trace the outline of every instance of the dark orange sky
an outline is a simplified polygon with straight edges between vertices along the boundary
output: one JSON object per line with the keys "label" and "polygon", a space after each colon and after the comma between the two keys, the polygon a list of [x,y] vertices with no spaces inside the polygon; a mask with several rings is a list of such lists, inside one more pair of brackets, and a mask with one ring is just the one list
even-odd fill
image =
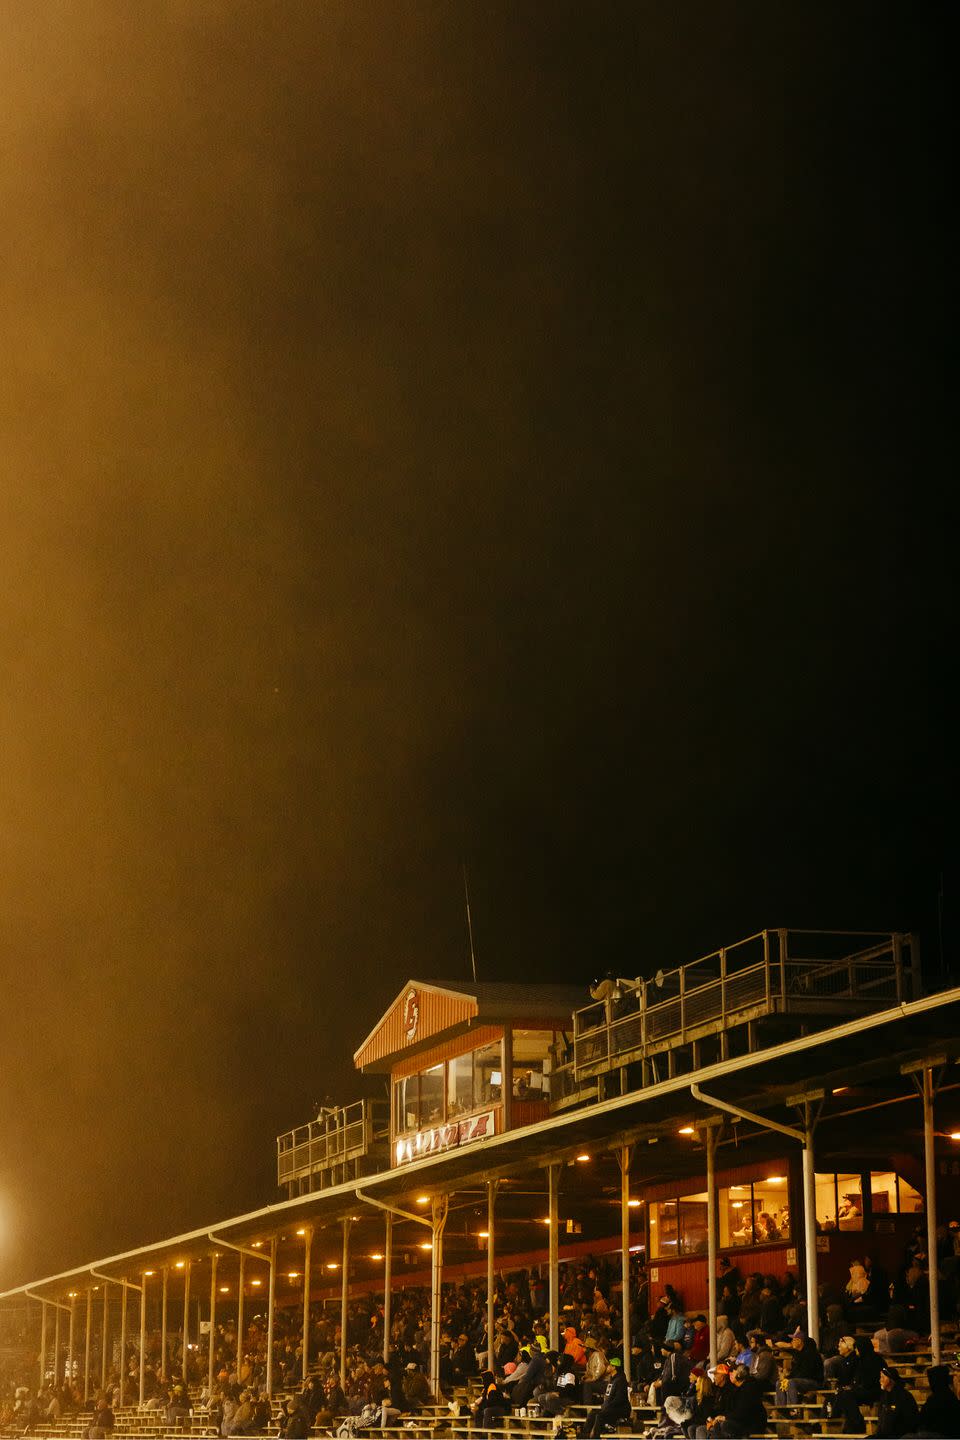
{"label": "dark orange sky", "polygon": [[935,7],[557,3],[163,0],[152,6],[7,0],[0,23],[0,658],[0,954],[3,964],[0,1279],[6,1285],[271,1199],[274,1134],[307,1119],[321,1094],[355,1097],[349,1055],[406,977],[468,973],[460,863],[469,862],[481,975],[573,980],[676,963],[768,924],[923,927],[927,958],[938,965],[937,894],[943,872],[948,953],[955,933],[954,763],[944,694],[954,667],[954,543],[944,481],[947,472],[946,12]]}

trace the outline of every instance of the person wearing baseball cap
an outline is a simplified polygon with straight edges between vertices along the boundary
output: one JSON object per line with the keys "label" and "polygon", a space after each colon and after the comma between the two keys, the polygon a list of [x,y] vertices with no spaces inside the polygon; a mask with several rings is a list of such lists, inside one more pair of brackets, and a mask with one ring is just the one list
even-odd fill
{"label": "person wearing baseball cap", "polygon": [[880,1375],[881,1394],[877,1409],[878,1422],[875,1434],[880,1437],[897,1437],[915,1433],[919,1426],[919,1410],[913,1395],[905,1386],[897,1369],[884,1363]]}

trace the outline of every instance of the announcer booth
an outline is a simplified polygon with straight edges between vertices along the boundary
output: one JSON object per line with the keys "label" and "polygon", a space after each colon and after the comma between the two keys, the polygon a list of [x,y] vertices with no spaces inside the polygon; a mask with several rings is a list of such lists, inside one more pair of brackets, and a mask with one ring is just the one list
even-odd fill
{"label": "announcer booth", "polygon": [[389,1077],[391,1158],[396,1166],[544,1120],[551,1114],[555,1074],[569,1041],[572,1011],[582,1000],[582,990],[567,986],[425,981],[410,979],[353,1056],[358,1070]]}

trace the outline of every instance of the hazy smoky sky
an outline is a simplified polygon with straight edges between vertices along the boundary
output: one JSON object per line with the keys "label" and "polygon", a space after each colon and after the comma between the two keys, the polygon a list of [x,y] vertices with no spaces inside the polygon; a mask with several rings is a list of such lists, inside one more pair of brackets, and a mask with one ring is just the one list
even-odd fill
{"label": "hazy smoky sky", "polygon": [[573,980],[676,963],[768,924],[920,926],[932,955],[941,871],[950,926],[952,746],[943,695],[953,668],[953,543],[947,505],[946,53],[937,7],[301,0],[5,0],[0,17],[0,657],[0,954],[3,966],[0,1281],[14,1283],[273,1199],[273,1136],[308,1117],[323,1093],[354,1099],[350,1054],[407,977],[468,974],[460,864],[469,863],[482,976]]}

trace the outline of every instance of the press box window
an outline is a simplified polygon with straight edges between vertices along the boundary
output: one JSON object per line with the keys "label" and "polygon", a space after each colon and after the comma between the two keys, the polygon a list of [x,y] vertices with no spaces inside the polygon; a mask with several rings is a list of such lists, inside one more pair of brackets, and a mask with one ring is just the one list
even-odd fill
{"label": "press box window", "polygon": [[923,1195],[901,1176],[893,1172],[871,1172],[870,1180],[871,1196],[871,1207],[874,1215],[901,1214],[918,1214],[924,1211]]}

